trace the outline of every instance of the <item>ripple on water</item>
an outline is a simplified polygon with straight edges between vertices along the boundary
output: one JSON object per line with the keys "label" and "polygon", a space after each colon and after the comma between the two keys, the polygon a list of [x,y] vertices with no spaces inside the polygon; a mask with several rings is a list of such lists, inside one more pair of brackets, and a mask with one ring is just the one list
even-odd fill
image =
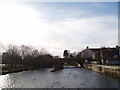
{"label": "ripple on water", "polygon": [[110,77],[87,70],[78,68],[73,68],[75,69],[70,68],[72,69],[65,69],[55,72],[51,72],[50,73],[51,69],[44,69],[42,70],[40,69],[32,71],[33,70],[23,72],[10,74],[2,75],[0,77],[0,88],[7,88],[5,87],[11,88],[9,87],[15,88],[15,87],[19,88],[23,87],[21,88],[87,88],[85,87],[92,88],[96,87],[99,88],[103,87],[107,88],[111,87],[113,88],[118,87],[118,80],[114,78]]}

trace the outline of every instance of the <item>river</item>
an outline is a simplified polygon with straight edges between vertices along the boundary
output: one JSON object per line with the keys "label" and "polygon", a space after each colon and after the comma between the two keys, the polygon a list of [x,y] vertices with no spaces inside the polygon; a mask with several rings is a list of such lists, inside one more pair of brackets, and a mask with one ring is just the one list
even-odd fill
{"label": "river", "polygon": [[53,69],[51,68],[43,69],[33,70],[25,71],[17,73],[13,73],[4,75],[0,75],[0,89],[3,88],[117,88],[118,86],[118,78],[115,78],[107,76],[91,71],[79,68],[69,68],[71,67],[60,70],[56,72],[49,72]]}

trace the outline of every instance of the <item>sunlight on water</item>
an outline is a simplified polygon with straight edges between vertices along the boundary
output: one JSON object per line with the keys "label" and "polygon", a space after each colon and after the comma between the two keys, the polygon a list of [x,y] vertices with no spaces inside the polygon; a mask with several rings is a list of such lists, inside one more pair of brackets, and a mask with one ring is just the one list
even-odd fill
{"label": "sunlight on water", "polygon": [[11,76],[8,75],[0,75],[0,89],[4,88],[9,86],[10,82],[11,82],[9,77]]}

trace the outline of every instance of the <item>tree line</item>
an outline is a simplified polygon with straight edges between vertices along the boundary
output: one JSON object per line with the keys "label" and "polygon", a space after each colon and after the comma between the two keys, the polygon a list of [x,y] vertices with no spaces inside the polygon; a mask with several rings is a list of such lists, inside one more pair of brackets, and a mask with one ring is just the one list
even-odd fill
{"label": "tree line", "polygon": [[53,65],[58,64],[60,64],[59,60],[56,60],[59,58],[55,58],[44,49],[39,50],[33,47],[24,45],[18,46],[20,47],[13,45],[9,45],[8,49],[4,52],[2,54],[2,64],[5,64],[9,66],[12,65],[23,65],[25,67],[31,67],[38,68],[53,67]]}

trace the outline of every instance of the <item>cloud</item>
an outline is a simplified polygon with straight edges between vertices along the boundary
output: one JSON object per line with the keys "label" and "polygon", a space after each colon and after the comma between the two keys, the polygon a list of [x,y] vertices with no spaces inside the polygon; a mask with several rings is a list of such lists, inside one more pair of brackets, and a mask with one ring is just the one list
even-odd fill
{"label": "cloud", "polygon": [[[87,45],[93,45],[93,46],[97,44],[100,46],[100,45],[104,45],[106,44],[102,42],[106,42],[110,40],[117,41],[117,18],[112,16],[104,16],[100,17],[93,17],[89,18],[75,19],[66,19],[60,22],[54,23],[56,28],[56,30],[52,31],[55,35],[56,36],[52,36],[52,40],[57,38],[56,42],[58,40],[67,44],[63,45],[64,46],[68,47],[68,46],[72,48],[73,46],[74,48],[74,45],[80,46]],[[116,44],[115,42],[114,44]],[[113,45],[112,43],[111,45]],[[110,26],[111,25],[113,26]],[[60,32],[57,32],[58,31]]]}
{"label": "cloud", "polygon": [[[63,51],[66,49],[68,49],[72,51],[79,51],[84,48],[86,47],[86,45],[93,47],[108,46],[115,46],[118,42],[118,32],[117,27],[118,29],[117,22],[117,17],[113,16],[109,16],[89,17],[76,18],[74,17],[67,17],[68,13],[63,19],[59,20],[54,20],[50,22],[51,21],[44,18],[48,16],[43,12],[39,10],[40,11],[38,11],[30,7],[18,5],[19,4],[7,3],[9,4],[4,3],[6,4],[0,4],[0,13],[1,11],[0,18],[0,23],[1,27],[0,28],[0,41],[3,43],[11,43],[20,45],[23,44],[28,44],[38,47],[47,49],[51,53],[55,55],[58,55],[62,56]],[[66,14],[63,9],[63,11],[57,11],[60,13],[64,15]],[[82,10],[80,13],[82,12],[83,14]]]}

